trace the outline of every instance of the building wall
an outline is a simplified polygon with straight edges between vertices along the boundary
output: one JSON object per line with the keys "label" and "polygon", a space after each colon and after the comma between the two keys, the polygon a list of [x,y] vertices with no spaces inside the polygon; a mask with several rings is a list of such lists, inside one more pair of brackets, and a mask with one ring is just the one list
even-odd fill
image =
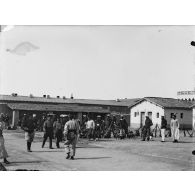
{"label": "building wall", "polygon": [[[151,117],[153,124],[154,127],[156,124],[160,125],[161,121],[161,116],[164,116],[164,109],[156,105],[145,100],[139,104],[131,108],[130,113],[130,120],[131,118],[130,124],[131,128],[139,128],[141,125],[141,114],[142,112],[148,114],[148,112],[150,112],[152,113],[152,117]],[[159,113],[159,117],[157,117],[157,113]],[[135,117],[135,113],[137,113],[136,115]]]}
{"label": "building wall", "polygon": [[[180,128],[183,129],[183,128],[187,129],[191,129],[192,127],[193,115],[192,110],[180,109],[165,109],[165,114],[168,124],[170,124],[171,118],[171,113],[175,113],[180,124]],[[183,118],[181,118],[181,113],[183,113]]]}

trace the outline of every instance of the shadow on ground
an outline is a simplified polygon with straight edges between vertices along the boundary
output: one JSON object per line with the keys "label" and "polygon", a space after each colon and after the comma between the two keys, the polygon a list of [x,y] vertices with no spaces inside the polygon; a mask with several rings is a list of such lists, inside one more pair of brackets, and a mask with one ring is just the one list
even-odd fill
{"label": "shadow on ground", "polygon": [[108,159],[112,157],[90,157],[88,158],[75,158],[75,160],[91,160],[104,159]]}
{"label": "shadow on ground", "polygon": [[49,162],[47,161],[14,161],[12,162],[7,166],[11,166],[19,164],[22,164],[25,163],[23,164],[30,163],[28,164],[32,163],[36,163]]}

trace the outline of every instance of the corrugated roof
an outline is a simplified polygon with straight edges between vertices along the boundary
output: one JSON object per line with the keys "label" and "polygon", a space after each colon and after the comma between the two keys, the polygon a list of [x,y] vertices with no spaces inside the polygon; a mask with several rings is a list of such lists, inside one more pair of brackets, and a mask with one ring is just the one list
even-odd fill
{"label": "corrugated roof", "polygon": [[73,112],[85,112],[102,113],[109,113],[109,110],[101,107],[97,107],[81,106],[72,105],[62,104],[55,105],[49,104],[42,104],[24,103],[10,103],[6,104],[12,109],[15,110],[20,110],[37,111],[50,111]]}
{"label": "corrugated roof", "polygon": [[142,99],[138,102],[131,106],[129,107],[132,107],[143,101],[146,101],[144,100],[151,102],[160,106],[164,108],[171,108],[190,109],[193,104],[193,103],[189,101],[174,99],[175,98],[170,98],[154,97],[146,97]]}
{"label": "corrugated roof", "polygon": [[66,98],[68,99],[59,98],[55,98],[49,97],[51,98],[37,97],[21,96],[17,96],[15,97],[11,95],[0,95],[0,101],[20,102],[26,102],[37,103],[52,103],[65,104],[63,103],[70,104],[83,104],[96,105],[100,105],[117,106],[130,106],[140,99],[120,99],[119,101],[113,100],[104,100],[86,99],[74,99]]}

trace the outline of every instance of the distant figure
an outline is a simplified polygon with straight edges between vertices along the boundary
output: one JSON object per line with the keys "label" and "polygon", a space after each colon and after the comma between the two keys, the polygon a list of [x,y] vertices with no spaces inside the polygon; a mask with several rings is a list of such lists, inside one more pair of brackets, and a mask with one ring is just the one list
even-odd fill
{"label": "distant figure", "polygon": [[62,125],[59,118],[57,118],[57,122],[56,120],[53,125],[54,131],[54,136],[56,140],[56,147],[59,148],[60,148],[60,141],[62,141]]}
{"label": "distant figure", "polygon": [[102,126],[101,128],[102,124],[101,117],[102,116],[98,115],[96,120],[95,127],[94,137],[95,141],[99,140],[101,136],[101,132]]}
{"label": "distant figure", "polygon": [[172,119],[171,120],[170,126],[171,128],[171,134],[173,139],[173,143],[178,143],[179,139],[179,123],[177,119],[176,120],[176,115],[174,114]]}
{"label": "distant figure", "polygon": [[32,152],[31,147],[32,143],[34,139],[35,132],[34,132],[36,128],[35,121],[34,123],[33,116],[31,115],[27,116],[25,115],[22,121],[21,127],[25,132],[25,139],[27,143],[27,152]]}
{"label": "distant figure", "polygon": [[120,134],[120,138],[124,139],[127,135],[128,133],[128,124],[126,120],[122,114],[121,117],[121,118],[119,122]]}
{"label": "distant figure", "polygon": [[43,139],[42,148],[44,148],[45,143],[47,140],[48,137],[49,139],[49,148],[52,149],[53,149],[52,146],[53,130],[53,124],[51,120],[51,116],[49,115],[48,114],[47,119],[44,123],[43,126],[44,135]]}
{"label": "distant figure", "polygon": [[94,140],[94,133],[95,127],[95,123],[93,119],[91,119],[90,115],[89,118],[87,122],[86,122],[87,136],[89,141],[92,137]]}
{"label": "distant figure", "polygon": [[145,141],[146,137],[148,142],[150,139],[150,129],[153,124],[151,119],[147,116],[146,117],[145,124],[143,128],[144,128],[143,133],[143,137],[142,141]]}
{"label": "distant figure", "polygon": [[161,142],[165,142],[165,132],[167,128],[167,121],[163,115],[161,118],[161,138],[162,138]]}
{"label": "distant figure", "polygon": [[3,131],[5,128],[5,124],[2,118],[2,115],[0,115],[0,159],[3,159],[4,163],[9,164],[9,161],[7,159],[8,155],[6,150],[5,147],[4,142]]}
{"label": "distant figure", "polygon": [[66,140],[65,143],[65,149],[66,155],[67,153],[66,159],[69,159],[74,160],[75,155],[76,151],[76,145],[79,132],[80,127],[79,126],[78,121],[75,120],[73,115],[71,114],[69,118],[71,119],[65,124],[64,129],[64,136]]}
{"label": "distant figure", "polygon": [[4,119],[5,123],[5,128],[8,129],[9,125],[9,116],[6,114]]}

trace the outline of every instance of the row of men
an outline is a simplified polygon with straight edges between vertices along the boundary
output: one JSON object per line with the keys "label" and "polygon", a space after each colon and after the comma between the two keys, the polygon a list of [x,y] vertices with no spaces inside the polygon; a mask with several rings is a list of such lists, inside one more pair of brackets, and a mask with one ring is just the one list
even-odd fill
{"label": "row of men", "polygon": [[[128,125],[123,115],[122,114],[120,120],[117,120],[116,116],[113,116],[107,115],[105,120],[102,120],[101,116],[99,115],[96,120],[93,120],[90,116],[88,117],[85,116],[83,119],[84,119],[81,125],[81,130],[80,135],[81,137],[90,139],[97,140],[101,138],[111,138],[111,134],[113,134],[114,137],[117,138],[117,136],[123,138],[121,137],[125,138],[127,136],[128,132]],[[124,131],[122,135],[119,130],[123,130]]]}
{"label": "row of men", "polygon": [[[170,130],[171,130],[169,134],[172,138],[174,143],[177,143],[179,140],[179,129],[180,125],[178,120],[175,113],[172,117],[170,125]],[[149,117],[150,116],[146,116],[145,123],[142,129],[142,141],[148,140],[146,141],[148,141],[152,139],[151,126],[153,126],[153,122],[152,121]],[[160,131],[161,137],[161,142],[165,142],[165,137],[166,137],[165,133],[167,129],[167,121],[165,117],[163,115],[161,118],[161,133]]]}

